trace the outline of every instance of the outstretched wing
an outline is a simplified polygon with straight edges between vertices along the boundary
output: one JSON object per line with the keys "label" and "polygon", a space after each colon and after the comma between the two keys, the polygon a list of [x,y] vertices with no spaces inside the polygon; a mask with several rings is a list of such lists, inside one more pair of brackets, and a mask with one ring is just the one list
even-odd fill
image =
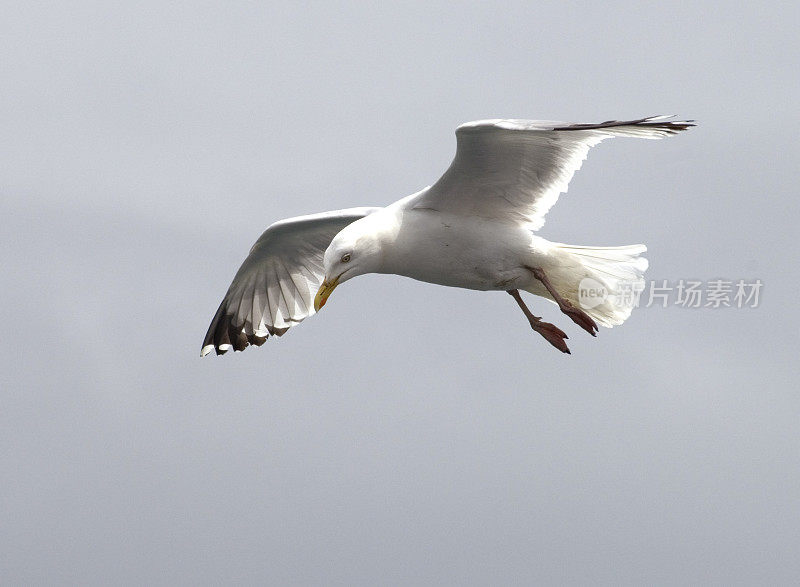
{"label": "outstretched wing", "polygon": [[590,148],[608,137],[621,136],[654,139],[670,136],[695,125],[692,121],[667,121],[670,117],[659,116],[628,121],[609,121],[597,124],[577,124],[543,121],[511,120],[485,120],[463,124],[456,130],[457,150],[454,160],[440,180],[414,201],[413,208],[427,208],[524,224],[535,230],[544,225],[544,217],[562,192],[566,192],[569,181],[585,159]]}
{"label": "outstretched wing", "polygon": [[362,207],[334,211],[282,220],[271,225],[255,243],[234,278],[211,323],[202,345],[201,357],[216,349],[216,354],[222,354],[231,349],[243,351],[249,344],[262,345],[270,334],[280,336],[290,328],[314,313],[313,299],[324,277],[323,255],[333,238],[346,226],[381,208]]}

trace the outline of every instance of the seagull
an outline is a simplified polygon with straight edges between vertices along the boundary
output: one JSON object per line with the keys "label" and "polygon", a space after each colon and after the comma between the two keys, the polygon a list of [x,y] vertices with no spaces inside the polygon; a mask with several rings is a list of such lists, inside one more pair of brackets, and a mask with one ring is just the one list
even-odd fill
{"label": "seagull", "polygon": [[587,156],[589,149],[609,137],[663,138],[695,126],[694,121],[672,121],[673,116],[656,116],[643,119],[585,124],[509,119],[480,120],[463,124],[456,129],[457,149],[451,165],[436,183],[385,207],[358,207],[290,218],[271,224],[250,249],[213,318],[201,348],[201,356],[262,345],[270,335],[280,336],[323,307],[334,289],[354,277],[370,273],[395,274],[438,285],[485,291],[505,291],[514,298],[534,331],[563,353],[570,353],[565,332],[531,312],[520,295],[522,290],[556,303],[561,311],[581,328],[595,337],[599,326],[612,327],[627,320],[634,304],[624,303],[631,291],[642,291],[647,260],[640,256],[647,249],[643,244],[613,247],[578,246],[548,241],[536,234],[548,212]]}

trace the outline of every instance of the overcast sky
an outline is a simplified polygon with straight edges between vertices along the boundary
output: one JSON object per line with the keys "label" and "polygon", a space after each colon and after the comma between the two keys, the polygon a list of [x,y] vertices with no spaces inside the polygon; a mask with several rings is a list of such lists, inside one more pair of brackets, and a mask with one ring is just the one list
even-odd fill
{"label": "overcast sky", "polygon": [[[645,6],[640,3],[307,4],[118,2],[30,3],[6,4],[0,24],[0,189],[3,331],[0,383],[0,577],[11,583],[509,584],[514,583],[790,583],[800,572],[800,392],[796,383],[800,325],[797,232],[800,104],[796,1],[733,9],[727,1]],[[435,181],[453,158],[455,126],[471,119],[509,117],[590,122],[665,113],[699,120],[700,127],[666,141],[613,140],[596,148],[548,217],[541,234],[550,240],[587,245],[648,244],[649,280],[762,280],[759,308],[640,307],[624,325],[590,338],[549,303],[528,297],[530,307],[569,333],[572,356],[559,354],[533,331],[509,295],[437,287],[393,276],[363,276],[339,288],[322,313],[261,348],[199,359],[205,329],[240,262],[266,225],[283,217],[351,206],[387,204]]]}

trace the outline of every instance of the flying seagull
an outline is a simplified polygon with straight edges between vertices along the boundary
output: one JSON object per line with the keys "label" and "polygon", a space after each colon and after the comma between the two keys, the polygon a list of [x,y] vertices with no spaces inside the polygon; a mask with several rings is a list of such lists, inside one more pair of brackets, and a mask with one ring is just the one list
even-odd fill
{"label": "flying seagull", "polygon": [[[564,331],[534,315],[522,300],[520,290],[551,300],[580,327],[595,337],[599,326],[619,325],[631,314],[632,304],[620,302],[622,287],[641,288],[647,261],[640,256],[646,246],[590,247],[550,242],[535,234],[547,213],[581,165],[591,147],[612,136],[659,139],[694,126],[693,121],[670,121],[671,116],[658,116],[634,120],[586,124],[504,119],[482,120],[463,124],[456,130],[457,150],[450,167],[435,184],[384,207],[359,207],[291,218],[271,224],[255,243],[234,278],[211,323],[200,350],[203,357],[213,349],[218,354],[263,344],[270,334],[279,336],[322,308],[337,285],[366,273],[391,273],[441,285],[485,291],[505,291],[513,297],[534,330],[562,352],[569,353]],[[580,284],[588,284],[595,297],[581,299]]]}

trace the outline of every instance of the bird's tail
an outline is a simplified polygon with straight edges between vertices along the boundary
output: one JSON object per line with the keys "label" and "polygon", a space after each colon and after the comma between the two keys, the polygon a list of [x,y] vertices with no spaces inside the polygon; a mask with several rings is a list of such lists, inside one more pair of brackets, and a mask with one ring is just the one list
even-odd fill
{"label": "bird's tail", "polygon": [[546,271],[558,292],[572,303],[582,309],[600,325],[607,327],[623,324],[639,301],[639,296],[645,285],[643,274],[648,266],[648,260],[639,256],[647,250],[644,244],[613,247],[593,247],[552,243],[553,271]]}

